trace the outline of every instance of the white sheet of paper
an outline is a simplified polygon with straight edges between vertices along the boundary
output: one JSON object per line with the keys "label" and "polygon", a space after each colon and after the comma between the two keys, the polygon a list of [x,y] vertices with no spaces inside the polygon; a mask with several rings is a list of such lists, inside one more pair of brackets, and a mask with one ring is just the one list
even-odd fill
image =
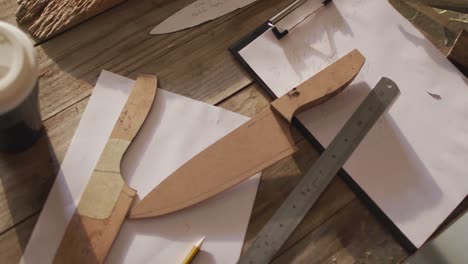
{"label": "white sheet of paper", "polygon": [[[248,180],[200,204],[179,212],[158,218],[142,220],[126,220],[114,244],[106,261],[110,263],[180,263],[196,241],[206,235],[202,250],[194,263],[234,263],[239,258],[258,185],[259,174]],[[127,183],[143,197],[172,172],[206,147],[245,122],[247,118],[231,112],[166,91],[158,89],[154,105],[148,117],[135,140],[130,147],[122,163],[122,172]],[[82,193],[133,86],[134,81],[103,70],[63,162],[59,173],[25,251],[22,263],[50,263],[53,258]]]}
{"label": "white sheet of paper", "polygon": [[[362,71],[350,87],[330,101],[298,116],[302,122],[323,146],[327,146],[352,113],[382,76],[388,77],[395,81],[401,90],[401,94],[389,111],[373,128],[345,165],[345,169],[417,248],[421,246],[441,223],[468,194],[468,80],[419,32],[386,1],[364,0],[349,1],[345,0],[334,0],[279,41],[274,36],[271,31],[267,31],[239,52],[249,65],[272,90],[279,97],[354,48],[359,49],[367,59]],[[440,101],[428,93],[440,95]]]}
{"label": "white sheet of paper", "polygon": [[198,0],[188,5],[171,16],[155,27],[149,34],[163,34],[177,31],[193,27],[195,26],[222,16],[255,2],[257,0]]}

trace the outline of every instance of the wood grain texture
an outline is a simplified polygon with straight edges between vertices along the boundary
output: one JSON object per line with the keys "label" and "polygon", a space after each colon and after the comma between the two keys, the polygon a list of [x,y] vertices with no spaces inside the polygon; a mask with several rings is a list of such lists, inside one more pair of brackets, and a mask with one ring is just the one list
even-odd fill
{"label": "wood grain texture", "polygon": [[389,3],[398,11],[408,20],[415,25],[418,25],[417,29],[429,39],[433,44],[435,46],[445,54],[446,54],[448,49],[445,44],[446,40],[445,27],[437,22],[431,17],[426,16],[424,13],[419,12],[419,10],[405,0],[389,0]]}
{"label": "wood grain texture", "polygon": [[[318,157],[318,153],[304,139],[299,144],[299,150],[295,155],[277,163],[264,171],[258,192],[246,237],[244,247],[249,246],[256,234],[275,211],[295,185]],[[344,206],[354,199],[354,195],[340,178],[336,178],[317,204],[317,208],[310,211],[299,227],[284,246],[282,251],[286,251],[340,210]],[[270,99],[265,95],[264,91],[254,84],[220,103],[220,107],[246,115],[253,116],[267,107]],[[52,144],[57,149],[65,149],[73,132],[86,105],[86,100],[75,107],[68,109],[49,120],[46,124],[53,131]],[[34,219],[31,223],[22,223],[8,232],[8,239],[0,240],[0,252],[0,256],[6,256],[4,249],[12,247],[16,248],[15,254],[7,258],[16,263],[21,255],[21,247],[17,241],[18,234],[26,234],[26,240],[33,228]],[[63,157],[62,150],[57,153],[60,161]],[[58,137],[64,134],[63,138]]]}
{"label": "wood grain texture", "polygon": [[226,49],[233,43],[291,1],[272,0],[268,2],[260,1],[247,8],[239,10],[195,28],[173,34],[159,35],[149,35],[148,32],[159,22],[191,1],[190,0],[178,1],[145,0],[135,1],[130,0],[40,45],[37,49],[39,56],[41,77],[40,82],[41,115],[46,119],[90,95],[100,71],[104,69],[135,79],[138,73],[146,73],[157,74],[162,87],[167,90],[212,104],[222,100],[249,84],[251,80]]}
{"label": "wood grain texture", "polygon": [[13,25],[17,25],[15,14],[16,10],[18,7],[18,1],[14,0],[1,0],[0,3],[0,20],[9,23]]}
{"label": "wood grain texture", "polygon": [[462,30],[461,30],[456,40],[447,57],[450,61],[456,65],[465,76],[468,77],[468,31]]}
{"label": "wood grain texture", "polygon": [[[319,155],[306,140],[302,140],[298,145],[299,150],[295,154],[263,171],[258,193],[257,195],[243,248],[244,250],[248,249],[261,229],[268,221],[307,171],[317,159]],[[313,208],[307,214],[302,222],[289,238],[279,252],[287,251],[290,247],[299,241],[310,232],[319,226],[334,214],[343,208],[346,204],[355,199],[355,196],[340,178],[335,178]]]}
{"label": "wood grain texture", "polygon": [[253,83],[244,89],[237,93],[229,97],[225,100],[215,105],[222,108],[248,117],[252,117],[259,113],[263,110],[270,106],[272,100],[260,86],[256,83]]}
{"label": "wood grain texture", "polygon": [[274,110],[285,118],[289,123],[295,115],[307,110],[326,101],[344,89],[357,75],[364,64],[365,60],[364,56],[357,50],[353,50],[326,68],[316,74],[309,79],[290,91],[290,92],[274,101],[271,105]]}
{"label": "wood grain texture", "polygon": [[[437,12],[434,8],[420,3],[410,2],[407,4],[416,10],[418,16],[424,17],[425,19],[432,20],[434,24],[441,28],[444,35],[444,43],[443,41],[444,53],[448,52],[449,47],[453,45],[459,31],[461,30],[460,24],[450,19],[446,16]],[[426,36],[430,36],[430,34],[423,32]]]}
{"label": "wood grain texture", "polygon": [[366,208],[359,200],[354,200],[344,208],[337,213],[321,226],[314,230],[288,250],[274,259],[272,263],[278,264],[281,263],[341,263],[345,264],[358,263],[398,263],[406,257],[406,253],[393,239],[384,228]]}
{"label": "wood grain texture", "polygon": [[24,152],[16,155],[0,154],[0,179],[1,183],[0,190],[0,233],[3,233],[16,223],[35,213],[41,208],[47,197],[48,191],[52,185],[59,167],[55,157],[54,151],[47,136],[42,136],[31,148]]}
{"label": "wood grain texture", "polygon": [[55,256],[54,263],[103,263],[105,258],[136,195],[136,191],[130,188],[124,181],[120,173],[120,167],[121,161],[128,147],[137,134],[152,106],[156,93],[157,80],[155,76],[145,75],[139,75],[116,124],[87,185],[75,212],[68,226]]}
{"label": "wood grain texture", "polygon": [[[18,263],[32,232],[40,211],[47,197],[49,191],[54,181],[59,165],[62,161],[75,130],[79,123],[82,114],[87,104],[87,100],[83,100],[74,106],[67,109],[44,123],[47,132],[33,148],[22,154],[27,156],[22,161],[24,162],[12,163],[12,157],[0,157],[1,162],[11,168],[12,173],[2,174],[10,177],[2,178],[1,197],[1,201],[2,213],[0,219],[1,228],[0,245],[0,263]],[[42,163],[29,163],[25,164],[24,161],[38,160],[36,157],[42,157],[46,160],[50,160],[51,164],[45,170]],[[19,174],[18,169],[23,167],[23,172]],[[4,168],[0,168],[1,172],[5,172]]]}
{"label": "wood grain texture", "polygon": [[20,258],[27,243],[37,220],[40,214],[36,213],[20,224],[15,228],[9,230],[3,233],[0,237],[0,263],[18,263]]}
{"label": "wood grain texture", "polygon": [[[4,209],[0,214],[0,231],[10,228],[41,209],[55,177],[58,166],[61,162],[98,76],[102,68],[108,69],[120,74],[135,77],[135,72],[144,65],[155,64],[161,68],[174,67],[164,73],[163,84],[175,91],[209,103],[215,103],[238,91],[250,83],[250,79],[228,52],[227,47],[259,23],[288,4],[288,1],[275,1],[250,6],[248,15],[237,11],[222,18],[186,31],[162,36],[150,36],[146,33],[160,20],[184,6],[192,0],[166,2],[143,0],[126,2],[42,44],[37,47],[41,69],[40,88],[41,109],[48,135],[40,149],[35,148],[19,156],[2,156],[0,167],[2,171],[4,189],[0,187],[0,204]],[[34,158],[35,154],[46,162],[50,160],[53,169],[49,171],[43,168],[45,163]],[[183,56],[190,56],[190,62],[184,61]],[[223,30],[223,26],[230,27],[229,31]],[[178,57],[175,63],[169,58]],[[201,73],[199,66],[205,68]],[[217,63],[210,63],[211,58]],[[192,74],[192,69],[199,71]],[[226,77],[224,72],[230,72]],[[234,74],[239,77],[231,78]]]}
{"label": "wood grain texture", "polygon": [[[55,178],[56,171],[64,156],[101,69],[105,69],[134,78],[138,72],[157,73],[161,76],[162,86],[169,90],[212,104],[222,101],[222,107],[253,117],[269,102],[260,100],[265,97],[263,91],[254,85],[249,86],[251,79],[241,68],[226,50],[228,46],[292,2],[287,0],[260,1],[254,5],[192,29],[162,36],[151,36],[147,34],[154,26],[193,0],[129,0],[43,43],[36,48],[40,63],[40,92],[41,110],[47,132],[38,145],[26,152],[15,156],[0,155],[0,263],[17,263],[32,231],[35,222]],[[304,153],[301,147],[296,155],[279,162],[264,172],[247,235],[246,243],[272,214],[288,191],[302,175],[299,167],[313,163],[315,150]],[[397,9],[427,36],[433,44],[446,55],[448,51],[444,44],[445,38],[442,27],[416,10],[409,12],[406,5]],[[310,228],[299,229],[292,246],[334,214],[334,210],[329,210],[330,214],[323,209],[316,212],[310,212],[311,222]],[[340,205],[353,193],[337,178],[340,188],[331,188],[334,192],[322,202],[341,212]],[[16,24],[15,12],[18,5],[16,0],[0,0],[0,20]],[[457,20],[461,16],[453,12],[440,14],[450,19],[451,23],[461,28],[467,28],[468,24]],[[348,250],[345,246],[330,248],[326,245],[316,247],[332,254],[341,250]],[[386,240],[381,247],[394,247],[397,242]],[[341,217],[347,219],[351,213],[349,209]],[[360,237],[348,237],[349,244]],[[380,240],[389,233],[374,240],[377,246]],[[326,225],[331,230],[338,228],[334,225]],[[388,251],[389,258],[393,251]]]}
{"label": "wood grain texture", "polygon": [[125,0],[33,0],[18,0],[19,6],[16,13],[18,23],[25,26],[33,36],[41,40],[47,39],[88,19],[120,3]]}
{"label": "wood grain texture", "polygon": [[[319,154],[305,141],[300,142],[298,154],[279,162],[265,171],[264,171],[260,185],[246,238],[245,246],[250,245],[251,241],[263,225],[271,216],[289,192],[313,163]],[[354,195],[341,180],[337,178],[319,201],[316,209],[311,210],[301,225],[291,237],[286,244],[285,248],[286,250],[299,241],[311,231],[319,226],[350,201],[354,199]],[[264,94],[263,90],[254,84],[230,98],[222,102],[219,106],[231,111],[235,111],[244,115],[254,115],[269,105],[269,98]],[[0,240],[0,252],[9,247],[13,244],[17,249],[14,254],[10,259],[19,259],[21,252],[21,246],[16,244],[16,232],[23,234],[25,230],[29,233],[32,231],[34,220],[30,221],[31,223],[20,224],[16,229],[9,232],[9,239],[5,240]],[[87,102],[83,102],[75,108],[70,109],[56,116],[47,123],[64,132],[75,130],[73,125],[64,126],[62,127],[58,126],[62,121],[73,120],[75,115],[79,116]],[[59,146],[61,141],[56,143],[53,139],[53,145]],[[54,135],[61,134],[58,130]]]}
{"label": "wood grain texture", "polygon": [[408,0],[412,2],[417,2],[426,5],[437,8],[446,10],[450,10],[463,13],[468,13],[468,2],[465,0]]}
{"label": "wood grain texture", "polygon": [[464,29],[468,30],[468,15],[463,15],[459,13],[448,11],[444,11],[436,10],[430,6],[424,5],[421,1],[415,0],[407,1],[409,0],[388,0],[397,11],[407,19],[429,40],[445,55],[447,55],[456,38],[459,31]]}

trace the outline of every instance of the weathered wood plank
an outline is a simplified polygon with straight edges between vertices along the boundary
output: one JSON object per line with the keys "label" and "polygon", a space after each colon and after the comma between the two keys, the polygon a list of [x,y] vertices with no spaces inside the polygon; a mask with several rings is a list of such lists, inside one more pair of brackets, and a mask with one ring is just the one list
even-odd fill
{"label": "weathered wood plank", "polygon": [[1,233],[32,214],[39,211],[42,207],[53,183],[60,164],[63,158],[88,100],[85,100],[64,111],[59,115],[46,121],[44,125],[47,131],[47,135],[45,135],[30,149],[23,153],[15,155],[0,154],[0,177],[1,181],[0,190],[0,233]]}
{"label": "weathered wood plank", "polygon": [[163,88],[200,100],[212,103],[219,101],[250,83],[249,77],[234,60],[227,50],[230,45],[290,2],[278,0],[262,1],[190,30],[164,35],[148,35],[150,29],[174,9],[181,8],[180,1],[175,1],[161,7],[162,3],[149,0],[128,1],[68,31],[45,43],[38,48],[42,78],[40,82],[41,111],[44,118],[48,118],[80,100],[90,95],[94,84],[101,69],[106,69],[125,76],[135,77],[139,72],[157,74]]}
{"label": "weathered wood plank", "polygon": [[445,46],[446,40],[446,28],[442,25],[436,22],[432,17],[420,12],[418,9],[413,6],[409,5],[406,1],[402,0],[389,0],[393,7],[398,11],[415,26],[422,33],[431,41],[434,46],[435,46],[445,54],[448,50],[448,47]]}
{"label": "weathered wood plank", "polygon": [[[40,46],[38,50],[46,51],[50,48],[53,54],[39,53],[43,72],[41,83],[41,102],[43,109],[55,109],[49,115],[43,111],[44,119],[62,111],[57,109],[57,102],[65,103],[61,108],[69,106],[85,98],[89,95],[102,66],[100,63],[109,63],[120,69],[115,71],[125,73],[129,70],[115,60],[124,51],[126,46],[134,48],[129,54],[125,53],[126,59],[122,59],[130,65],[135,63],[129,60],[133,53],[140,54],[154,43],[154,40],[140,49],[136,43],[128,44],[111,51],[115,54],[105,54],[96,63],[95,68],[89,69],[88,63],[83,61],[97,55],[92,46],[94,46],[78,38],[77,43],[72,41],[73,36],[77,37],[82,33],[83,29],[77,28],[45,44]],[[55,175],[54,169],[48,170],[41,168],[39,164],[49,164],[41,159],[19,171],[7,170],[8,167],[18,166],[14,160],[21,160],[28,161],[39,151],[43,159],[47,159],[49,148],[49,144],[45,138],[38,151],[35,147],[19,158],[2,156],[1,171],[7,175],[2,178],[3,187],[0,191],[0,204],[5,208],[0,215],[0,230],[5,230],[36,210],[40,210]],[[158,42],[159,48],[165,45],[168,46],[161,54],[155,49],[156,57],[168,52],[183,44],[195,35],[210,28],[209,23],[193,31],[178,36],[166,36],[163,41]],[[65,141],[51,148],[58,148],[60,160],[73,132],[65,133],[61,132],[53,135],[55,128],[53,124],[49,127],[46,123],[52,141]],[[113,15],[128,19],[134,19],[134,17],[129,17],[124,10],[118,10],[108,17],[104,15],[94,20],[97,25],[107,25],[106,20],[111,20]],[[142,3],[137,10],[131,10],[137,14],[149,9],[159,9],[147,1]],[[108,36],[107,43],[97,43],[100,50],[114,46],[113,39]],[[133,26],[127,29],[120,27],[127,35],[135,32],[140,25],[133,21]],[[47,179],[44,188],[38,188],[31,175],[35,176],[36,180],[41,179]],[[70,108],[65,114],[67,122],[73,122],[77,121],[74,116],[69,116]],[[16,188],[11,185],[17,184],[24,180],[27,184],[21,188]],[[144,31],[140,31],[140,39],[149,39]],[[148,29],[154,25],[147,20],[142,19]],[[159,10],[151,10],[148,15],[158,15]],[[112,35],[114,28],[103,27]],[[94,24],[89,21],[91,25],[81,27],[86,31]],[[203,88],[202,84],[193,82],[192,85]],[[71,43],[69,50],[65,49],[66,43]],[[81,87],[87,90],[84,94],[80,92]],[[91,37],[101,38],[101,36],[91,34]],[[185,49],[186,54],[190,50],[190,46]],[[186,37],[186,40],[180,40],[181,36]],[[6,208],[15,209],[13,213]],[[73,53],[77,48],[81,52]],[[225,57],[231,57],[226,51]],[[81,61],[84,69],[80,68]],[[108,55],[111,62],[107,62]],[[76,127],[76,123],[69,128]],[[219,99],[225,99],[218,95]],[[40,177],[35,174],[41,173]]]}
{"label": "weathered wood plank", "polygon": [[15,14],[18,4],[16,0],[0,0],[0,20],[14,25],[17,25]]}
{"label": "weathered wood plank", "polygon": [[[60,163],[63,159],[75,130],[79,123],[82,114],[88,102],[87,98],[47,120],[44,124],[46,128],[48,137],[42,138],[40,142],[27,152],[15,157],[3,154],[0,157],[0,171],[6,172],[2,178],[2,184],[0,187],[0,233],[4,232],[13,226],[41,209],[44,203],[53,182]],[[268,105],[268,97],[253,87],[237,94],[238,97],[243,99],[232,102],[229,100],[223,101],[224,107],[233,110],[237,110],[240,114],[256,113]],[[42,158],[33,163],[26,163],[37,156]],[[24,224],[12,229],[22,229]],[[13,239],[10,243],[17,243]],[[32,231],[33,226],[32,224],[30,232]]]}
{"label": "weathered wood plank", "polygon": [[[258,193],[257,200],[249,228],[246,245],[250,244],[251,240],[282,201],[279,197],[284,199],[300,178],[304,172],[318,155],[304,139],[301,143],[301,151],[293,157],[286,159],[266,170]],[[87,103],[87,99],[78,104],[56,115],[45,122],[50,138],[50,145],[55,151],[57,162],[61,162],[71,138]],[[315,212],[311,211],[301,227],[293,236],[290,243],[296,242],[353,198],[355,197],[340,180],[336,179],[331,188],[320,201]],[[47,195],[50,185],[39,190],[34,185],[34,177],[24,177],[23,182],[27,184],[8,189],[20,194],[20,198],[14,201],[10,208],[15,208],[16,215],[12,216],[8,219],[9,226],[4,226],[4,230],[11,227],[15,219],[19,221],[41,209],[44,200],[37,197]],[[269,105],[270,99],[258,86],[254,84],[219,104],[223,108],[250,116],[254,115]],[[10,229],[7,233],[26,232],[29,236],[34,226],[28,220]],[[15,239],[15,237],[11,235],[0,243],[0,248],[13,247],[19,249],[23,247]],[[46,176],[51,184],[56,173]],[[33,200],[39,200],[34,207],[28,207]],[[29,170],[36,170],[37,166],[30,166]],[[2,222],[6,223],[7,216],[3,216]],[[22,253],[15,253],[17,258]]]}
{"label": "weathered wood plank", "polygon": [[252,117],[264,109],[269,106],[269,105],[272,100],[260,86],[256,83],[252,83],[247,87],[223,101],[216,104],[218,106],[224,109],[241,114],[245,116]]}
{"label": "weathered wood plank", "polygon": [[[0,186],[0,233],[4,233],[0,236],[0,263],[16,263],[21,256],[30,236],[39,215],[39,210],[41,209],[55,176],[57,169],[53,170],[48,173],[41,173],[35,176],[32,172],[37,170],[43,172],[39,162],[34,164],[12,164],[18,167],[26,165],[24,169],[27,173],[13,173],[6,179],[2,179],[2,186]],[[62,162],[65,154],[75,130],[79,123],[82,114],[88,102],[89,98],[87,98],[47,120],[44,124],[47,130],[48,138],[41,139],[41,142],[30,151],[32,156],[39,152],[47,158],[48,155],[54,156],[56,166]],[[246,105],[242,99],[240,105],[236,105],[239,101],[232,102],[229,100],[224,101],[225,108],[233,110],[248,116],[249,111],[252,115],[261,110],[255,110],[256,108],[262,109],[268,105],[267,97],[258,92],[253,89],[249,89],[244,93],[242,92],[238,93],[239,97],[248,100]],[[9,156],[6,160],[4,156],[0,158],[0,171],[4,172],[5,161],[11,162],[18,161],[17,159],[13,160]],[[44,181],[49,183],[42,185],[39,189],[35,184],[38,179],[46,179]],[[47,150],[53,150],[53,153],[41,153],[47,143]],[[9,194],[10,192],[15,194],[14,198]],[[17,169],[12,166],[12,170]],[[15,223],[20,223],[13,227]],[[4,192],[8,189],[8,193]]]}
{"label": "weathered wood plank", "polygon": [[128,73],[131,68],[137,68],[148,62],[148,58],[156,58],[171,51],[225,20],[217,20],[186,32],[157,36],[148,35],[150,29],[168,14],[173,13],[192,0],[176,1],[170,1],[162,6],[161,1],[146,1],[129,1],[64,33],[41,45],[37,49],[39,58],[41,75],[40,84],[40,96],[42,115],[45,120],[76,102],[89,96],[102,68],[124,75]]}
{"label": "weathered wood plank", "polygon": [[53,157],[53,152],[48,138],[43,136],[33,147],[23,153],[7,157],[3,153],[0,157],[1,184],[0,189],[0,233],[3,232],[14,224],[21,221],[26,217],[37,211],[41,207],[45,200],[54,178],[57,167]]}
{"label": "weathered wood plank", "polygon": [[[23,220],[41,208],[56,173],[42,173],[46,171],[54,171],[62,160],[101,68],[105,68],[132,77],[142,70],[159,71],[176,60],[176,65],[165,71],[162,83],[174,91],[212,103],[216,103],[250,83],[249,78],[237,65],[226,51],[228,45],[248,32],[290,1],[264,1],[251,7],[248,14],[242,10],[191,30],[157,37],[146,34],[152,27],[176,10],[187,1],[141,1],[131,0],[41,45],[38,49],[41,65],[41,95],[42,111],[49,133],[50,143],[42,142],[42,150],[52,149],[56,156],[42,164],[36,163],[29,165],[29,176],[16,176],[15,168],[29,163],[16,157],[6,161],[4,157],[0,157],[0,172],[10,174],[1,177],[2,185],[0,189],[0,210],[7,215],[0,214],[0,228],[4,233],[0,239],[0,260],[7,259],[6,263],[16,261],[21,253],[15,250],[23,247],[24,242],[19,242],[15,233],[22,234],[20,241],[27,241],[36,219]],[[246,246],[283,200],[276,201],[278,191],[284,197],[288,194],[282,190],[282,182],[294,178],[296,183],[305,169],[313,163],[313,153],[309,156],[303,154],[282,162],[266,170],[254,211],[246,240]],[[302,243],[300,239],[309,234],[305,239],[309,238],[327,217],[339,211],[340,205],[345,203],[348,194],[352,195],[340,179],[336,179],[325,195],[333,198],[324,198],[323,209],[312,209],[306,226],[293,235],[285,248],[287,253],[293,251],[300,254],[296,247]],[[222,102],[221,106],[251,116],[268,104],[252,86],[236,94],[240,104],[228,99]],[[0,19],[15,23],[7,13],[17,8],[15,0],[0,0],[0,7],[6,6],[6,10],[0,8]],[[229,75],[229,80],[219,82],[218,77],[234,69],[237,74]],[[349,243],[355,245],[362,238],[352,236]],[[396,241],[382,240],[391,247],[395,247]],[[22,169],[17,173],[25,175],[28,169]],[[350,213],[346,213],[342,217],[349,220]],[[336,252],[343,252],[343,247],[337,247]],[[212,56],[216,58],[214,63],[209,62]],[[345,195],[341,196],[341,188],[345,189]],[[224,23],[227,27],[226,32],[222,32]],[[303,147],[304,153],[312,149]],[[220,35],[233,34],[232,38]],[[330,230],[339,228],[328,225]],[[218,67],[224,67],[224,71],[218,71]],[[333,199],[332,205],[328,206],[329,200]],[[212,43],[222,40],[223,44]],[[261,8],[263,13],[255,14]],[[197,75],[194,80],[190,74]],[[313,250],[320,252],[320,247]],[[192,70],[201,67],[199,71]],[[37,188],[38,183],[43,187]],[[15,223],[20,224],[12,228]]]}
{"label": "weathered wood plank", "polygon": [[[149,29],[156,24],[155,17],[164,19],[167,13],[174,11],[181,7],[181,3],[186,4],[184,1],[172,1],[171,4],[164,3],[164,12],[151,11],[148,15],[144,14],[136,20],[133,14],[140,15],[154,6],[148,0],[144,4],[126,3],[121,7],[109,11],[110,14],[104,14],[96,18],[96,22],[84,23],[87,24],[74,29],[77,34],[69,34],[65,36],[60,36],[59,40],[55,39],[47,43],[40,48],[40,57],[45,59],[48,63],[52,60],[58,63],[57,67],[73,74],[70,75],[64,72],[57,73],[51,65],[44,64],[45,66],[42,71],[44,81],[41,90],[41,101],[44,110],[43,114],[45,118],[67,107],[73,100],[69,98],[74,96],[81,100],[90,93],[80,94],[82,88],[87,89],[90,83],[93,84],[98,74],[98,70],[87,67],[88,61],[94,59],[98,53],[94,52],[96,45],[100,51],[109,49],[108,43],[102,42],[103,36],[107,36],[112,35],[113,39],[120,40],[130,36],[135,40],[132,44],[126,43],[124,47],[110,55],[119,56],[115,55],[128,47],[139,46],[134,43],[144,43],[151,38],[156,38],[158,41],[153,41],[144,47],[149,46],[160,48],[166,46],[174,47],[178,46],[172,42],[175,38],[189,34],[194,31],[182,32],[168,35],[169,39],[165,38],[161,39],[146,34]],[[130,33],[134,33],[136,28],[135,22],[140,26],[146,30],[145,34],[147,38],[137,38]],[[115,30],[125,31],[125,34],[114,33]],[[54,87],[52,83],[60,83],[59,87]],[[156,43],[164,42],[163,45],[149,45]],[[89,70],[94,71],[94,75],[89,74]],[[110,20],[117,21],[117,23],[109,23]],[[97,60],[102,59],[103,56],[97,56]],[[1,0],[8,3],[12,0]],[[133,53],[139,53],[137,49]],[[149,58],[146,55],[141,58]],[[50,86],[51,91],[47,92]],[[259,23],[264,20],[259,19]],[[123,69],[121,73],[126,73]],[[87,77],[82,76],[84,73]],[[78,34],[80,38],[76,37]],[[68,88],[61,88],[65,86]]]}
{"label": "weathered wood plank", "polygon": [[420,3],[437,8],[455,11],[457,12],[468,13],[468,2],[465,0],[409,0],[412,1],[418,2]]}
{"label": "weathered wood plank", "polygon": [[438,13],[432,8],[423,4],[418,0],[413,1],[403,0],[388,0],[397,11],[408,20],[436,46],[443,54],[447,54],[455,39],[459,31],[463,29],[468,29],[468,24],[458,20],[459,15],[453,12]]}
{"label": "weathered wood plank", "polygon": [[[2,183],[0,187],[0,233],[4,233],[0,236],[0,263],[17,263],[21,256],[32,232],[42,207],[53,183],[58,169],[58,165],[62,162],[76,128],[78,125],[82,114],[87,104],[88,98],[76,104],[50,119],[44,123],[48,136],[41,138],[40,142],[25,154],[20,155],[28,155],[29,158],[22,161],[29,161],[37,156],[40,157],[40,161],[33,163],[18,163],[16,158],[0,156],[0,171],[4,172],[4,166],[8,166],[13,172],[10,171],[8,178],[2,178]],[[18,168],[23,170],[17,171]],[[46,165],[46,169],[42,168]]]}
{"label": "weathered wood plank", "polygon": [[[7,168],[13,166],[15,160],[23,160],[26,165],[38,151],[45,152],[40,156],[47,160],[48,145],[46,138],[40,150],[32,149],[18,158],[3,155],[0,167],[0,171],[6,172],[7,176],[4,176],[3,187],[0,191],[0,203],[6,208],[16,209],[13,217],[9,211],[4,209],[4,213],[0,215],[0,232],[20,221],[26,216],[33,212],[40,209],[47,194],[53,180],[47,180],[46,188],[35,188],[34,180],[31,180],[31,175],[36,175],[40,173],[41,177],[36,176],[36,179],[53,179],[54,175],[53,170],[47,170],[38,166],[46,161],[37,161],[19,171],[7,170]],[[78,79],[78,77],[68,73],[66,68],[61,68],[51,59],[46,62],[52,64],[52,67],[58,67],[54,72],[43,77],[41,93],[41,102],[43,107],[57,108],[56,102],[61,102],[66,104],[61,107],[72,105],[79,101],[82,96],[86,98],[86,94],[91,93],[95,81],[100,71],[100,67],[96,65],[95,69],[83,72],[86,78]],[[195,81],[191,82],[191,87],[202,89],[205,87],[204,82],[210,82],[202,77]],[[59,59],[69,60],[70,63],[74,63],[81,58],[77,55],[70,55],[67,59],[64,53],[58,53]],[[18,184],[20,179],[32,184],[19,189],[12,187],[11,184]],[[66,136],[71,138],[72,133],[58,133],[57,139],[50,135],[52,141],[62,139]],[[215,88],[210,95],[213,97],[202,97],[205,98],[214,98],[225,99]],[[205,57],[199,59],[203,60],[207,60],[212,56],[208,49],[202,46],[209,43],[204,43],[201,46],[204,50]],[[196,60],[189,63],[189,67],[184,68],[190,76],[191,69],[197,68],[197,65],[190,64],[199,62]],[[221,57],[232,60],[231,56],[227,52],[226,47],[223,47],[223,54]],[[119,68],[122,66],[111,59],[111,65],[116,65],[120,70],[115,70],[126,72],[127,68]],[[190,53],[192,47],[189,45],[182,50],[185,54]],[[75,122],[74,117],[68,116],[66,122]],[[178,75],[174,73],[170,73],[173,79],[178,79]],[[237,75],[244,76],[240,69],[237,67]],[[55,42],[51,41],[40,47],[54,44]],[[232,68],[223,68],[227,71],[235,72]],[[213,36],[209,39],[204,40],[210,42],[217,36]],[[75,73],[80,71],[76,69],[69,69]],[[233,60],[230,64],[239,67]],[[52,126],[47,130],[52,131],[56,128]],[[133,52],[142,53],[144,52],[138,49]],[[212,65],[209,67],[216,67],[220,68],[220,65]],[[66,80],[54,74],[65,76]],[[161,86],[166,87],[164,80]],[[55,110],[54,113],[58,113],[62,110]],[[51,82],[51,86],[47,86],[47,82]],[[60,144],[59,148],[63,148],[64,144]],[[244,84],[235,89],[241,89]],[[66,33],[70,33],[76,32],[72,30]],[[25,201],[23,196],[29,197]],[[221,30],[218,29],[218,33],[222,34]],[[86,80],[89,76],[92,80]],[[14,179],[13,181],[5,180],[7,179]],[[87,91],[80,90],[82,87]],[[230,90],[227,94],[234,92]],[[224,32],[224,36],[229,33]],[[171,60],[166,63],[171,64]],[[183,87],[184,92],[187,87]],[[239,19],[245,19],[244,16]],[[70,109],[66,111],[74,111]],[[52,143],[53,148],[56,148]],[[208,71],[208,78],[210,74]]]}
{"label": "weathered wood plank", "polygon": [[455,43],[449,52],[447,56],[448,59],[457,66],[464,75],[468,77],[468,31],[462,30],[461,30],[457,38]]}
{"label": "weathered wood plank", "polygon": [[[299,145],[299,152],[293,156],[282,161],[265,170],[262,178],[249,225],[244,246],[245,251],[251,244],[260,230],[272,216],[306,172],[318,158],[318,154],[305,139]],[[280,251],[283,252],[302,239],[310,232],[319,226],[356,197],[341,179],[337,177],[333,181],[317,202],[317,204],[310,210],[301,223],[284,245]]]}
{"label": "weathered wood plank", "polygon": [[101,13],[125,0],[71,0],[67,1],[59,0],[18,0],[19,6],[16,13],[18,23],[27,28],[31,35],[41,40],[48,39],[90,18]]}
{"label": "weathered wood plank", "polygon": [[338,263],[342,264],[349,263],[398,263],[408,255],[394,240],[384,228],[366,208],[360,201],[356,199],[335,215],[324,224],[317,228],[298,243],[282,254],[277,257],[272,263]]}
{"label": "weathered wood plank", "polygon": [[0,263],[18,263],[22,255],[33,230],[35,224],[38,218],[39,214],[35,214],[20,224],[15,228],[11,229],[4,233],[0,237]]}

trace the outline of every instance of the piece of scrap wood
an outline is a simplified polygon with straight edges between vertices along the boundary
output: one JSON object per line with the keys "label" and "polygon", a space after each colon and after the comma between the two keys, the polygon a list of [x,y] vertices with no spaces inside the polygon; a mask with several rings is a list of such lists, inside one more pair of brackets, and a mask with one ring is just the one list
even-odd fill
{"label": "piece of scrap wood", "polygon": [[466,76],[468,77],[468,31],[464,30],[461,30],[457,38],[456,39],[454,44],[448,54],[447,57],[454,65],[458,67],[461,72]]}
{"label": "piece of scrap wood", "polygon": [[409,1],[417,2],[433,7],[441,9],[455,11],[455,12],[468,13],[468,1],[464,0],[411,0]]}
{"label": "piece of scrap wood", "polygon": [[16,18],[19,24],[27,28],[31,35],[41,40],[45,40],[66,30],[124,1],[125,0],[18,0],[19,7],[17,8]]}

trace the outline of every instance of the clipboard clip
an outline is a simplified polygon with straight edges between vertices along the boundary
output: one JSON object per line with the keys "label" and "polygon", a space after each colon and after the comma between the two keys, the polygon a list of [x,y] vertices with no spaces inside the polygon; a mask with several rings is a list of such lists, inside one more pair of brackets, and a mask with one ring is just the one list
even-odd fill
{"label": "clipboard clip", "polygon": [[294,11],[301,6],[307,2],[313,0],[296,0],[291,4],[283,10],[270,19],[268,22],[271,27],[273,27],[272,31],[278,40],[282,38],[288,34],[292,30],[297,26],[324,6],[331,2],[333,0],[320,0],[320,5],[309,13],[307,14],[298,21],[288,28],[282,29],[278,29],[277,23]]}

